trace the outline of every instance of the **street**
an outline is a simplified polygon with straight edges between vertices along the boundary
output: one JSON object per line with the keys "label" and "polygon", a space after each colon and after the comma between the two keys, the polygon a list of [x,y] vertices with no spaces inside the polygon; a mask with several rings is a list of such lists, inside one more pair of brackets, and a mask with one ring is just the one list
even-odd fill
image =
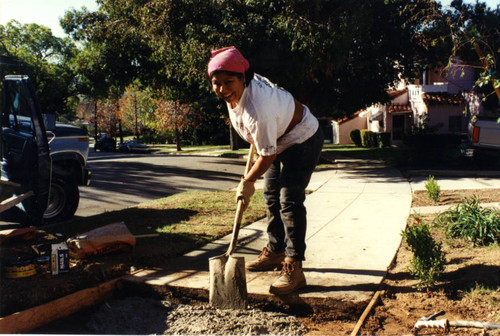
{"label": "street", "polygon": [[85,187],[80,187],[80,204],[75,216],[90,216],[108,211],[123,209],[143,202],[167,196],[188,190],[226,190],[236,187],[244,171],[245,159],[184,155],[150,154],[125,154],[117,152],[95,152],[91,149],[87,166],[92,171],[92,179],[90,185]]}

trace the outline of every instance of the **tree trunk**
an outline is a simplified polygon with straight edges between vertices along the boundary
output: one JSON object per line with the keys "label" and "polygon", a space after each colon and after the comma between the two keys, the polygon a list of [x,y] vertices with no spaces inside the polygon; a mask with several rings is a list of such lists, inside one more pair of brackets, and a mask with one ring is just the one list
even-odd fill
{"label": "tree trunk", "polygon": [[120,118],[118,121],[119,131],[120,142],[122,145],[124,141],[123,138],[122,123],[121,119]]}
{"label": "tree trunk", "polygon": [[95,99],[94,102],[94,108],[95,120],[94,131],[95,139],[98,139],[98,118],[97,99]]}
{"label": "tree trunk", "polygon": [[176,129],[175,132],[176,143],[176,147],[178,152],[181,151],[182,151],[181,146],[181,140],[180,133],[178,129]]}
{"label": "tree trunk", "polygon": [[231,124],[229,125],[230,131],[230,149],[233,150],[238,150],[239,148],[238,140],[239,136],[236,131],[232,126]]}

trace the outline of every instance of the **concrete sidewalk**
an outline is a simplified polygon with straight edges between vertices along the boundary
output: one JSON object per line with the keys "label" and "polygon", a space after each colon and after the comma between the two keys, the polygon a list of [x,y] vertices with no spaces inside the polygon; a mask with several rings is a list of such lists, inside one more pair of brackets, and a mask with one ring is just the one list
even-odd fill
{"label": "concrete sidewalk", "polygon": [[[400,232],[405,228],[411,205],[411,186],[398,170],[386,167],[375,162],[370,163],[353,160],[337,164],[337,168],[316,171],[313,175],[308,189],[314,191],[306,197],[308,219],[306,260],[303,265],[308,285],[303,289],[282,299],[288,302],[298,301],[302,302],[328,299],[331,305],[364,303],[369,300],[381,282],[401,242]],[[208,293],[209,285],[208,258],[225,253],[231,236],[229,235],[221,239],[173,260],[162,269],[142,271],[126,278],[130,281],[144,283],[153,286],[165,286],[196,290]],[[241,229],[236,255],[245,257],[246,261],[253,259],[258,255],[267,241],[265,221],[259,221]],[[246,272],[248,296],[270,298],[269,287],[279,274],[278,272]]]}

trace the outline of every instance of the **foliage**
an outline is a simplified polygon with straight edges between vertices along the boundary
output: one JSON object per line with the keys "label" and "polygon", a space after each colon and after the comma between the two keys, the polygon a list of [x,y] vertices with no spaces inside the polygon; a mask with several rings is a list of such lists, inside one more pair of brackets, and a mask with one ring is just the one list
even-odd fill
{"label": "foliage", "polygon": [[362,146],[361,135],[361,131],[358,129],[354,129],[350,131],[349,136],[351,140],[357,147],[361,147]]}
{"label": "foliage", "polygon": [[130,131],[139,139],[144,129],[154,126],[154,105],[153,94],[150,89],[141,90],[138,82],[137,82],[128,86],[119,101],[119,108],[121,112],[122,125],[125,131]]}
{"label": "foliage", "polygon": [[391,132],[379,132],[375,135],[377,135],[377,139],[378,145],[380,148],[390,146],[391,140]]}
{"label": "foliage", "polygon": [[401,234],[405,239],[409,249],[412,253],[411,265],[409,267],[410,272],[421,282],[416,286],[428,288],[432,287],[437,279],[441,276],[444,271],[446,261],[441,242],[437,243],[432,236],[429,226],[419,218],[415,217],[416,223],[406,228]]}
{"label": "foliage", "polygon": [[20,60],[19,66],[1,66],[0,71],[1,78],[8,74],[19,74],[28,75],[34,83],[43,113],[50,113],[59,116],[68,116],[71,120],[79,100],[76,93],[73,80],[74,74],[70,60],[75,57],[78,52],[74,43],[68,38],[63,39],[53,36],[49,28],[36,24],[21,24],[13,19],[4,26],[0,24],[0,53],[15,57]]}
{"label": "foliage", "polygon": [[376,134],[372,131],[365,129],[360,131],[361,143],[363,147],[377,147],[377,143]]}
{"label": "foliage", "polygon": [[117,129],[117,125],[120,118],[119,113],[119,108],[117,99],[107,98],[109,99],[101,99],[97,101],[96,122],[101,127],[95,131],[98,132],[104,132],[111,136],[116,136],[118,131]]}
{"label": "foliage", "polygon": [[500,240],[500,211],[495,209],[481,207],[479,198],[476,197],[472,199],[465,198],[457,206],[446,211],[438,215],[435,220],[436,223],[445,227],[447,236],[455,238],[460,237],[473,243],[474,246],[479,245],[488,245],[492,243],[498,243]]}
{"label": "foliage", "polygon": [[402,28],[406,18],[400,14],[405,2],[401,0],[387,1],[324,1],[256,0],[250,1],[172,0],[132,1],[104,0],[96,13],[74,11],[65,17],[65,26],[72,35],[105,49],[99,51],[105,69],[122,88],[132,77],[139,76],[142,82],[165,91],[165,99],[191,104],[195,102],[204,109],[201,113],[217,113],[215,100],[206,81],[206,68],[210,49],[230,45],[236,45],[250,61],[256,71],[268,77],[290,91],[300,100],[309,105],[316,114],[339,116],[349,115],[373,102],[386,100],[385,88],[399,79],[400,74],[410,76],[415,65],[411,38],[412,27]]}
{"label": "foliage", "polygon": [[200,115],[196,113],[192,107],[186,104],[182,104],[177,101],[171,101],[162,99],[158,99],[156,104],[155,117],[155,129],[160,132],[163,131],[169,131],[174,133],[178,151],[181,151],[181,133],[189,130],[193,130],[201,120]]}
{"label": "foliage", "polygon": [[[446,56],[446,60],[440,59],[433,59],[433,64],[437,64],[441,61],[449,70],[452,65],[457,65],[464,70],[470,68],[480,70],[480,75],[476,84],[486,97],[496,94],[496,103],[500,97],[500,79],[497,66],[500,59],[500,55],[498,51],[500,47],[500,8],[488,8],[485,3],[477,2],[470,4],[457,0],[451,2],[451,7],[444,9],[434,0],[417,0],[409,3],[405,8],[412,22],[419,21],[422,28],[415,33],[414,38],[417,43],[427,50],[441,51],[441,54]],[[434,51],[433,55],[439,54]]]}
{"label": "foliage", "polygon": [[430,175],[429,175],[425,184],[426,191],[429,198],[430,199],[436,204],[439,200],[441,190],[439,184],[434,180],[434,176]]}

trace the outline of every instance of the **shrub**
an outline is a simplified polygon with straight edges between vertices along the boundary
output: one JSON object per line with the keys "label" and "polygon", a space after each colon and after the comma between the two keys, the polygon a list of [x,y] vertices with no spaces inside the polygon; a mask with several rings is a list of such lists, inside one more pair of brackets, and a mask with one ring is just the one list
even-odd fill
{"label": "shrub", "polygon": [[420,281],[417,287],[426,288],[433,286],[436,280],[441,276],[444,271],[446,261],[444,253],[442,250],[442,243],[437,243],[432,236],[429,226],[418,218],[415,218],[417,223],[406,228],[401,234],[406,240],[409,249],[413,254],[409,270],[413,276]]}
{"label": "shrub", "polygon": [[473,243],[474,246],[479,245],[487,245],[500,242],[500,211],[492,208],[482,208],[480,205],[480,199],[476,197],[472,199],[465,198],[457,206],[446,211],[438,215],[435,220],[435,223],[445,227],[446,235],[451,238],[461,237]]}
{"label": "shrub", "polygon": [[440,187],[436,181],[434,180],[434,176],[430,175],[429,175],[426,182],[425,186],[427,193],[428,197],[435,203],[439,202],[440,192],[441,192]]}
{"label": "shrub", "polygon": [[361,141],[361,145],[364,147],[376,147],[377,143],[376,134],[372,131],[366,129],[360,131]]}
{"label": "shrub", "polygon": [[377,139],[378,147],[383,148],[381,147],[386,147],[390,146],[391,140],[391,133],[389,132],[380,132],[378,133],[377,134]]}
{"label": "shrub", "polygon": [[349,136],[351,140],[357,147],[361,147],[362,144],[361,139],[360,130],[358,129],[353,129],[352,131],[351,129]]}

